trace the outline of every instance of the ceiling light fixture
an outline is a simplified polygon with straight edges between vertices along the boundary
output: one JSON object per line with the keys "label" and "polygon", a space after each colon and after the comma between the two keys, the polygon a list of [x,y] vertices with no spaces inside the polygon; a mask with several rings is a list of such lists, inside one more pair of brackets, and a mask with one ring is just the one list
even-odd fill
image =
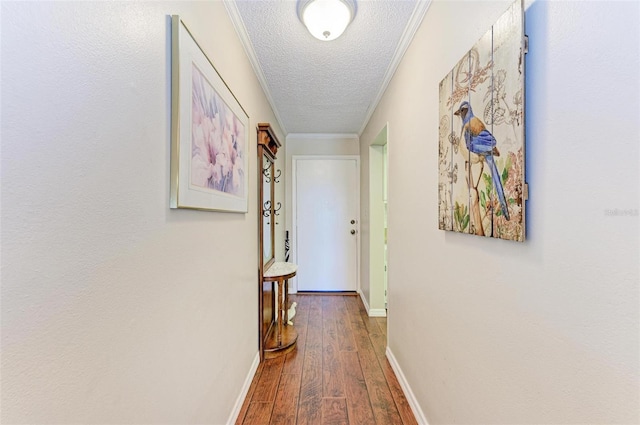
{"label": "ceiling light fixture", "polygon": [[298,0],[297,10],[299,19],[303,22],[311,34],[316,38],[323,41],[329,41],[338,38],[344,31],[354,18],[356,11],[356,5],[355,0]]}

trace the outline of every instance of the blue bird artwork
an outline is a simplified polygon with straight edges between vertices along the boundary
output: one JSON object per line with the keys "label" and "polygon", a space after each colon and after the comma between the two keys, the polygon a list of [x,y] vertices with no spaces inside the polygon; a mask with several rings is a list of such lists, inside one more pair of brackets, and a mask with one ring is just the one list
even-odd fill
{"label": "blue bird artwork", "polygon": [[453,66],[439,83],[438,130],[438,229],[482,237],[525,242],[526,203],[529,193],[525,170],[525,95],[524,74],[528,40],[524,33],[524,0],[515,0],[504,13]]}
{"label": "blue bird artwork", "polygon": [[466,148],[471,154],[468,160],[472,163],[484,161],[490,170],[493,183],[500,205],[502,214],[506,220],[510,219],[500,175],[498,171],[494,157],[500,155],[495,137],[486,128],[483,122],[478,118],[474,116],[471,106],[467,101],[463,101],[454,115],[459,116],[462,120],[462,126],[461,135],[464,139]]}

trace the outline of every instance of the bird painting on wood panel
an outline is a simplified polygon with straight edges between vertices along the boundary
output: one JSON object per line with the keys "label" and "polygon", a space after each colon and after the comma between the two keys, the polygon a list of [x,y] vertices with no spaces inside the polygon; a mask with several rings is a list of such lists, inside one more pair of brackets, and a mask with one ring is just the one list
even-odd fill
{"label": "bird painting on wood panel", "polygon": [[483,122],[478,118],[474,116],[471,106],[467,101],[463,101],[454,115],[459,116],[462,120],[462,126],[461,135],[464,139],[464,146],[460,145],[464,156],[467,150],[469,153],[467,157],[471,163],[476,163],[482,161],[486,163],[490,170],[493,183],[500,205],[502,214],[506,220],[510,219],[509,213],[500,176],[494,157],[500,155],[495,137],[486,128]]}
{"label": "bird painting on wood panel", "polygon": [[442,79],[439,85],[438,168],[438,204],[439,216],[438,225],[440,229],[480,236],[521,242],[525,240],[525,204],[528,194],[528,187],[525,180],[524,83],[524,57],[527,47],[523,24],[523,1],[516,0],[511,6],[469,50]]}

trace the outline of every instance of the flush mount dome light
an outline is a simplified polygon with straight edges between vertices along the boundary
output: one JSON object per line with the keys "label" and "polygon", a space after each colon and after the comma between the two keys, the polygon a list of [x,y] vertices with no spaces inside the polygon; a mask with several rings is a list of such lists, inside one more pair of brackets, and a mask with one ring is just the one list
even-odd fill
{"label": "flush mount dome light", "polygon": [[344,31],[354,18],[356,10],[356,5],[355,0],[299,0],[297,10],[299,19],[303,22],[311,34],[316,38],[323,41],[329,41],[338,38]]}

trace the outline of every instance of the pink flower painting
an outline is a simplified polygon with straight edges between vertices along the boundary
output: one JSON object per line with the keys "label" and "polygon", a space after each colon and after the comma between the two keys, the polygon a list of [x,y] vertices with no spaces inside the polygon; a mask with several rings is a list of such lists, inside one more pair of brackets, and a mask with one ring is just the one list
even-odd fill
{"label": "pink flower painting", "polygon": [[219,95],[197,67],[193,63],[192,68],[192,120],[191,167],[191,186],[220,192],[239,197],[244,197],[246,172],[244,168],[245,145],[245,130],[244,125]]}

